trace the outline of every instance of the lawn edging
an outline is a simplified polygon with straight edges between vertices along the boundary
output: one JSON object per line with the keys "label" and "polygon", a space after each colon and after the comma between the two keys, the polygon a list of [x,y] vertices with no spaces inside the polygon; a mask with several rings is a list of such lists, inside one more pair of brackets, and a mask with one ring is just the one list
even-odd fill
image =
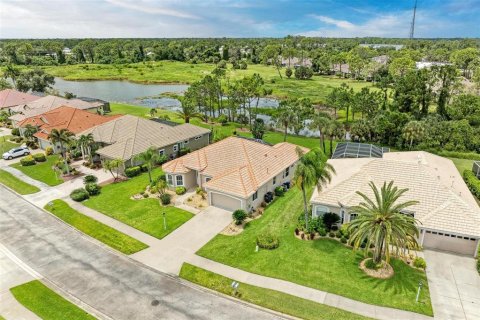
{"label": "lawn edging", "polygon": [[0,169],[0,183],[7,188],[21,195],[33,194],[42,191],[38,187],[30,184],[18,178],[10,172]]}
{"label": "lawn edging", "polygon": [[[44,209],[71,226],[85,234],[122,253],[127,255],[135,253],[148,248],[148,245],[126,234],[88,216],[83,214],[70,206],[70,205],[61,199],[57,199],[46,205],[45,205]],[[127,243],[127,248],[121,245],[117,245],[116,239],[121,243]]]}

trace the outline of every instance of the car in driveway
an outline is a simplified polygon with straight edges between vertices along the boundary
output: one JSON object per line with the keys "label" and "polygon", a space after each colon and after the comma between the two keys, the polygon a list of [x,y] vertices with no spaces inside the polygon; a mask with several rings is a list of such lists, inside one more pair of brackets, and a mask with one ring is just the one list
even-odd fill
{"label": "car in driveway", "polygon": [[3,159],[8,160],[10,160],[17,157],[29,155],[30,154],[30,150],[25,146],[20,146],[22,147],[17,147],[10,150],[6,152],[2,155]]}

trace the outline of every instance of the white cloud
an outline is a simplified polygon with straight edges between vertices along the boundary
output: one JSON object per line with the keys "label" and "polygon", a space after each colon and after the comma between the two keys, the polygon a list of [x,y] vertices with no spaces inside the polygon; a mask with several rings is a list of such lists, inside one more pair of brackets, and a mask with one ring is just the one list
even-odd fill
{"label": "white cloud", "polygon": [[324,23],[334,25],[339,28],[346,29],[351,29],[355,27],[355,25],[354,24],[344,20],[340,20],[334,19],[330,17],[318,15],[312,15],[312,17],[319,20]]}
{"label": "white cloud", "polygon": [[185,18],[198,19],[198,17],[189,13],[161,6],[156,5],[150,1],[140,1],[136,2],[119,0],[104,0],[109,3],[120,7],[134,10],[149,14],[157,14],[175,17],[180,18]]}

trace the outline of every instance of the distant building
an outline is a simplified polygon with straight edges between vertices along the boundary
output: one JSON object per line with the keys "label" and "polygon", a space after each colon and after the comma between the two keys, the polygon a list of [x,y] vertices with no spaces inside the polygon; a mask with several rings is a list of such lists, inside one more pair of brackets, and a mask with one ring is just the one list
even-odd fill
{"label": "distant building", "polygon": [[62,49],[62,53],[65,55],[70,55],[72,54],[72,50],[70,48],[66,47],[65,47]]}
{"label": "distant building", "polygon": [[434,66],[439,66],[452,65],[449,63],[439,62],[423,61],[419,61],[421,62],[416,62],[416,69],[421,69],[428,68],[428,69]]}

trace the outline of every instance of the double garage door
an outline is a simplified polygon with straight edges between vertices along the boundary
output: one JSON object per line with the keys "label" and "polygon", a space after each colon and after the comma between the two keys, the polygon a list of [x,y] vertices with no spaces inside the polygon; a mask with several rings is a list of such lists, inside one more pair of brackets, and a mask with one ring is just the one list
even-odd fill
{"label": "double garage door", "polygon": [[452,252],[472,256],[474,256],[477,245],[477,239],[450,234],[441,232],[431,231],[427,230],[424,237],[423,246],[425,248],[437,249],[439,250]]}
{"label": "double garage door", "polygon": [[211,205],[222,209],[230,211],[234,211],[242,208],[241,204],[242,206],[241,200],[227,195],[213,192],[211,192]]}

